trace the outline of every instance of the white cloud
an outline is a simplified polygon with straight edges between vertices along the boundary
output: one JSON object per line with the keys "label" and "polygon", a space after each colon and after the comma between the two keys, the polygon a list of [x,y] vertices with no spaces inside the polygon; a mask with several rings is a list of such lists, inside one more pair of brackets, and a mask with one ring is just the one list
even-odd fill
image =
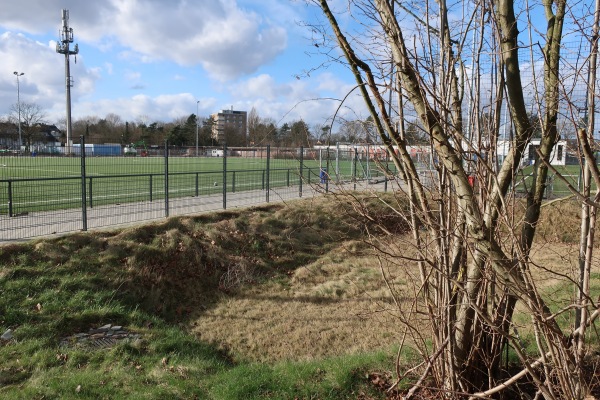
{"label": "white cloud", "polygon": [[[263,74],[229,86],[232,96],[240,100],[233,106],[237,109],[244,109],[249,110],[253,107],[257,110],[260,116],[272,118],[278,123],[301,119],[310,123],[326,123],[337,110],[339,118],[347,117],[354,118],[364,110],[364,103],[358,92],[354,95],[349,96],[340,108],[341,101],[352,88],[349,84],[338,79],[332,73],[315,74],[310,78],[282,83],[278,83],[271,75]],[[328,95],[323,95],[324,90]]]}
{"label": "white cloud", "polygon": [[[113,113],[118,114],[124,121],[136,121],[140,119],[145,119],[148,115],[149,122],[160,121],[171,121],[179,118],[183,116],[187,116],[196,111],[195,107],[191,110],[190,105],[195,105],[197,101],[193,95],[189,93],[183,93],[171,95],[163,95],[152,97],[144,94],[140,94],[125,98],[109,99],[91,102],[83,101],[74,106],[73,112],[80,116],[93,115],[101,118],[108,114]],[[216,101],[214,98],[205,98],[200,100],[199,111],[199,116],[207,116],[214,112]]]}
{"label": "white cloud", "polygon": [[[185,0],[173,1],[151,0],[112,0],[85,2],[70,0],[60,2],[56,0],[24,0],[3,5],[3,11],[0,17],[0,25],[6,28],[20,30],[32,33],[40,33],[54,27],[57,33],[61,25],[61,8],[69,8],[70,25],[74,30],[76,40],[83,40],[109,51],[118,43],[125,48],[121,50],[125,56],[133,56],[145,62],[153,62],[159,60],[170,60],[184,66],[201,65],[215,78],[223,80],[254,72],[262,65],[272,60],[285,49],[288,37],[284,28],[267,22],[257,13],[240,9],[235,0]],[[37,11],[34,13],[22,13],[23,8]]]}
{"label": "white cloud", "polygon": [[55,0],[22,0],[18,1],[4,2],[2,5],[2,13],[0,16],[0,25],[8,29],[38,34],[46,32],[49,30],[55,31],[57,36],[62,23],[61,19],[62,15],[61,10],[65,8],[70,10],[71,26],[73,26],[73,22],[74,14],[77,18],[79,23],[79,27],[87,26],[87,29],[81,29],[80,35],[87,37],[96,36],[89,34],[94,31],[94,27],[99,27],[101,21],[111,7],[110,2],[104,1]]}
{"label": "white cloud", "polygon": [[[36,102],[47,111],[49,121],[64,119],[64,57],[54,52],[61,21],[60,9],[67,8],[70,12],[70,26],[74,29],[75,43],[80,43],[81,52],[77,57],[77,65],[71,60],[71,72],[75,86],[72,92],[73,119],[91,115],[102,117],[112,112],[132,121],[143,116],[160,121],[176,119],[196,111],[196,101],[200,100],[200,116],[206,116],[224,107],[250,110],[254,105],[261,115],[284,121],[298,119],[309,121],[325,119],[335,111],[337,103],[331,100],[319,100],[319,90],[328,89],[334,98],[345,86],[334,75],[324,76],[314,72],[310,78],[296,81],[290,77],[302,67],[295,61],[286,65],[280,63],[288,41],[287,33],[299,30],[297,13],[300,8],[278,0],[99,0],[94,2],[73,0],[22,0],[18,3],[6,2],[0,17],[0,116],[8,112],[9,105],[16,103],[16,83],[12,70],[25,71],[21,84],[22,101]],[[206,79],[200,66],[208,72],[213,81]],[[262,74],[252,77],[259,69]]]}
{"label": "white cloud", "polygon": [[[13,70],[25,73],[20,79],[20,97],[23,102],[35,103],[44,109],[53,106],[57,99],[64,99],[65,82],[64,67],[64,57],[56,53],[54,48],[28,38],[21,34],[6,32],[0,35],[0,57],[3,61],[0,67],[0,87],[4,88],[0,93],[0,104],[5,105],[0,111],[0,115],[8,113],[9,105],[16,103],[16,82]],[[98,70],[94,69],[90,70],[86,69],[85,64],[81,61],[77,64],[71,63],[71,72],[76,78],[78,89],[73,95],[75,101],[80,96],[84,96],[93,91],[99,75]]]}
{"label": "white cloud", "polygon": [[125,77],[127,80],[136,81],[141,79],[141,73],[137,71],[128,71],[125,75]]}
{"label": "white cloud", "polygon": [[234,84],[229,87],[230,92],[234,93],[240,97],[248,99],[259,98],[263,98],[271,101],[283,96],[289,95],[292,91],[292,88],[287,84],[277,84],[271,76],[266,74],[263,74],[249,79],[244,82]]}

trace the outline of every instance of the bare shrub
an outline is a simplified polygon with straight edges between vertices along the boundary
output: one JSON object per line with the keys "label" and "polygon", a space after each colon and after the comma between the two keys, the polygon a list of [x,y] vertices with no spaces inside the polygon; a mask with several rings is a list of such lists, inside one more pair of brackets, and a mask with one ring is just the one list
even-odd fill
{"label": "bare shrub", "polygon": [[219,277],[219,289],[226,292],[231,291],[245,284],[253,282],[257,278],[253,267],[242,261],[236,264],[228,265],[225,272]]}
{"label": "bare shrub", "polygon": [[[589,289],[596,214],[600,194],[591,195],[591,180],[600,188],[600,175],[593,157],[596,63],[600,1],[595,6],[569,5],[563,0],[545,1],[535,6],[513,0],[409,3],[392,0],[349,0],[344,8],[325,0],[308,0],[320,9],[329,26],[312,24],[312,33],[322,33],[318,48],[330,55],[332,47],[343,54],[347,67],[352,71],[374,127],[398,172],[398,201],[385,203],[411,227],[413,252],[398,249],[391,231],[386,239],[372,237],[382,259],[394,265],[394,257],[408,261],[416,280],[411,290],[414,300],[403,312],[398,328],[410,346],[421,354],[423,362],[408,372],[397,371],[399,382],[410,372],[419,374],[404,397],[410,398],[425,387],[443,397],[534,396],[547,399],[583,399],[588,391],[584,361],[589,349],[588,329],[600,313]],[[549,171],[567,186],[581,204],[580,267],[576,276],[532,262],[531,253],[544,209]],[[553,165],[555,144],[569,132],[576,136],[583,159],[583,186],[576,188]],[[545,294],[535,272],[542,270],[571,284],[578,292],[577,299],[563,303]],[[419,127],[432,157],[426,174],[411,156],[406,123]],[[589,54],[570,59],[566,38],[588,44]],[[524,341],[515,311],[527,314],[530,337]],[[376,221],[369,209],[355,202],[367,221]],[[530,394],[523,393],[523,379],[535,390]],[[506,351],[511,354],[514,365],[506,369]],[[401,198],[408,199],[409,207],[398,207]],[[546,22],[537,27],[534,22],[543,16]],[[584,122],[578,113],[581,108],[587,114]],[[360,24],[348,24],[347,14]],[[498,145],[502,139],[507,144],[502,151]],[[344,15],[344,25],[337,22]]]}

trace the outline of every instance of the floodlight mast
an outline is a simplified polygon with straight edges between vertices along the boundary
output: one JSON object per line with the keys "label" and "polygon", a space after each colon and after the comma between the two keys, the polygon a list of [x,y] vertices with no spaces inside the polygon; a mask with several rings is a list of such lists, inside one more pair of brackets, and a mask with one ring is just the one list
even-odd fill
{"label": "floodlight mast", "polygon": [[12,73],[16,76],[17,86],[17,93],[18,121],[18,126],[19,142],[19,146],[18,150],[20,154],[21,151],[22,145],[22,138],[21,117],[21,109],[20,94],[19,77],[24,75],[24,73],[22,72],[15,71]]}
{"label": "floodlight mast", "polygon": [[70,89],[72,86],[72,78],[70,74],[70,64],[69,59],[70,55],[75,55],[79,53],[78,44],[75,44],[73,50],[70,49],[70,45],[73,41],[73,28],[69,28],[69,11],[66,9],[62,9],[62,28],[59,33],[60,37],[60,42],[57,42],[56,47],[56,52],[65,55],[65,76],[66,98],[66,148],[66,154],[71,154],[71,148],[72,144],[71,137],[71,96]]}

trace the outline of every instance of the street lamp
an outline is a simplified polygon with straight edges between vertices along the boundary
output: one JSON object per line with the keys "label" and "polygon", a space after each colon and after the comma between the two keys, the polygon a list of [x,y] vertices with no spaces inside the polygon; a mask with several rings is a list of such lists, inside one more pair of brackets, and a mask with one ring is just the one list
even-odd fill
{"label": "street lamp", "polygon": [[17,104],[18,108],[18,122],[19,144],[19,152],[21,151],[22,143],[22,139],[21,118],[20,97],[20,92],[19,77],[24,75],[23,71],[20,73],[16,71],[14,71],[14,75],[16,76],[17,82],[17,90],[18,100]]}
{"label": "street lamp", "polygon": [[199,109],[199,99],[197,102],[196,125],[196,157],[198,157],[198,143],[199,135],[198,137],[199,121],[199,115],[198,117]]}

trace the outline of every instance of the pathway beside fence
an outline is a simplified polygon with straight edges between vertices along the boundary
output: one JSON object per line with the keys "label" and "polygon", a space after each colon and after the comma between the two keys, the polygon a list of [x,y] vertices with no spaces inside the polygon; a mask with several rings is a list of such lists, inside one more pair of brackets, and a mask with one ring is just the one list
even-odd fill
{"label": "pathway beside fence", "polygon": [[[172,150],[165,146],[164,157],[131,158],[127,157],[86,157],[85,153],[70,157],[4,157],[0,162],[4,167],[0,172],[0,242],[18,241],[38,237],[94,229],[115,227],[162,219],[172,216],[200,213],[310,197],[349,183],[351,189],[370,189],[375,179],[384,182],[383,173],[371,162],[372,170],[368,170],[369,160],[362,162],[355,151],[346,154],[309,150],[313,158],[305,157],[306,152],[303,148],[274,153],[284,158],[273,158],[269,147],[259,153],[260,157],[228,157],[226,148],[223,153],[226,157],[169,157]],[[380,186],[377,190],[386,190],[387,182]]]}
{"label": "pathway beside fence", "polygon": [[[301,197],[297,186],[283,189],[271,189],[268,197],[264,191],[240,192],[228,196],[226,208],[222,206],[222,195],[203,196],[191,199],[183,198],[172,200],[170,208],[175,211],[169,216],[191,215],[220,210],[255,206],[263,204],[309,198],[342,189],[384,191],[388,188],[386,182],[371,183],[367,181],[362,181],[341,186],[317,184],[304,186]],[[62,212],[45,211],[12,217],[0,216],[0,243],[4,243],[27,240],[32,238],[65,234],[84,230],[81,218],[81,210],[76,209]],[[88,212],[87,230],[110,229],[165,219],[164,203],[160,201],[146,201],[140,208],[140,204],[129,203],[96,207]],[[257,200],[262,197],[262,201]]]}

